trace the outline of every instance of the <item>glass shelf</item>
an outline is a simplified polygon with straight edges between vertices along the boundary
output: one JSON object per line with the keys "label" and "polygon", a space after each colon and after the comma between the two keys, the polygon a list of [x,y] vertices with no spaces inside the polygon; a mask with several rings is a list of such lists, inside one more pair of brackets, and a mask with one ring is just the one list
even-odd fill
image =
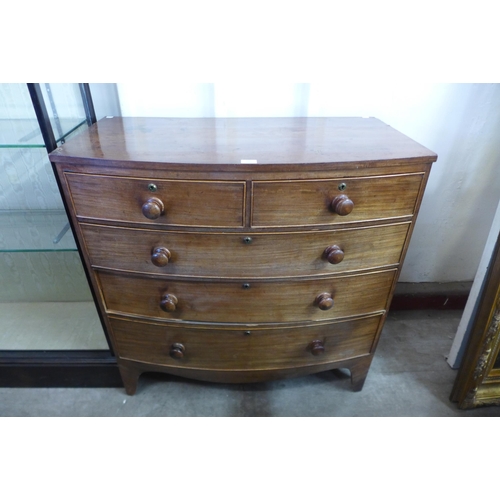
{"label": "glass shelf", "polygon": [[64,210],[34,210],[30,211],[20,210],[0,210],[0,252],[30,252],[73,251],[77,248]]}
{"label": "glass shelf", "polygon": [[[0,199],[0,252],[46,252],[75,251],[76,247],[52,172],[41,130],[27,84],[23,83],[0,84]],[[57,144],[64,143],[65,139],[77,134],[87,126],[87,118],[79,84],[54,84],[39,84],[39,89]]]}
{"label": "glass shelf", "polygon": [[[39,125],[36,119],[0,119],[0,148],[43,148],[45,147]],[[58,120],[60,132],[55,136],[58,143],[64,140],[71,134],[87,123],[86,119],[78,118],[61,118]]]}
{"label": "glass shelf", "polygon": [[[3,285],[0,291],[0,350],[19,352],[23,350],[105,350],[109,348],[91,293],[46,150],[61,144],[87,127],[95,119],[88,84],[26,83],[0,83],[0,275]],[[45,144],[42,129],[47,131]]]}

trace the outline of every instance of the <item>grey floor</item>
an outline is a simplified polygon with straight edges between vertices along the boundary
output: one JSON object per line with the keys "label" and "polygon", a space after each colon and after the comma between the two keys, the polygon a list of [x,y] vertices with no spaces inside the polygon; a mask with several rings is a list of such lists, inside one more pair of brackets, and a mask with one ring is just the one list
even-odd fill
{"label": "grey floor", "polygon": [[330,416],[445,416],[449,417],[500,416],[500,407],[486,407],[465,411],[457,409],[456,404],[450,402],[449,397],[457,372],[448,366],[446,359],[461,316],[461,311],[397,311],[389,314],[373,363],[363,390],[358,393],[351,392],[348,372],[336,371],[294,379],[258,384],[224,385],[198,382],[162,375],[144,374],[140,379],[136,396],[127,396],[122,388],[84,389],[67,388],[25,389],[0,388],[0,416],[209,416],[293,416],[297,417]]}

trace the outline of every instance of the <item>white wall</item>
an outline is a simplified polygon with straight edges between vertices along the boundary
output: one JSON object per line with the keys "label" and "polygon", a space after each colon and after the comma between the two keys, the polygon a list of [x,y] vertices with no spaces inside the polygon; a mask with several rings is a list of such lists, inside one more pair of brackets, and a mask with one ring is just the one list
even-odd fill
{"label": "white wall", "polygon": [[437,153],[439,158],[433,169],[400,280],[408,282],[432,282],[473,281],[500,196],[500,84],[490,84],[350,83],[302,84],[265,83],[209,84],[161,83],[123,83],[117,85],[119,103],[123,116],[211,116],[224,117],[251,116],[375,116]]}
{"label": "white wall", "polygon": [[90,86],[91,93],[97,120],[98,120],[106,116],[120,116],[121,114],[119,99],[116,84],[104,83],[91,83]]}

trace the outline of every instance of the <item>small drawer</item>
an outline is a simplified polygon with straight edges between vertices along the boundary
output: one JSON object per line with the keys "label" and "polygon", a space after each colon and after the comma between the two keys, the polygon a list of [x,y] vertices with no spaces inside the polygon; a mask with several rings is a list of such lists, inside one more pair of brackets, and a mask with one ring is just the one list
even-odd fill
{"label": "small drawer", "polygon": [[235,329],[231,330],[201,329],[166,325],[115,318],[110,319],[118,356],[123,359],[158,365],[203,369],[226,370],[256,370],[289,368],[337,361],[371,353],[381,319],[379,315],[367,318],[304,328],[260,329]]}
{"label": "small drawer", "polygon": [[413,215],[424,174],[417,174],[324,180],[282,181],[261,181],[253,183],[252,210],[252,227],[287,227],[327,225],[386,219],[401,217],[408,217]]}
{"label": "small drawer", "polygon": [[410,224],[402,223],[363,228],[284,233],[223,233],[162,231],[123,228],[81,223],[81,228],[90,257],[92,266],[129,271],[174,276],[249,278],[310,276],[340,273],[387,266],[397,266]]}
{"label": "small drawer", "polygon": [[136,178],[81,174],[65,172],[77,217],[96,220],[174,226],[223,227],[241,227],[244,223],[245,182],[183,181],[144,179]]}
{"label": "small drawer", "polygon": [[278,323],[327,320],[377,312],[385,309],[396,271],[390,270],[336,278],[312,279],[289,281],[233,281],[229,282],[183,281],[173,279],[130,275],[99,271],[98,276],[103,294],[105,306],[109,312],[130,314],[177,321],[213,322],[220,323]]}

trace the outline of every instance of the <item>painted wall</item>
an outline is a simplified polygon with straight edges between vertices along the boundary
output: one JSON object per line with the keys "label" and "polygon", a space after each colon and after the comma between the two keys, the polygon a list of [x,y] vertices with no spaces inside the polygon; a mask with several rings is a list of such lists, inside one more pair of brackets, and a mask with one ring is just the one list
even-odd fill
{"label": "painted wall", "polygon": [[106,116],[120,116],[121,114],[119,98],[116,84],[104,83],[90,83],[90,88],[97,120],[98,120]]}
{"label": "painted wall", "polygon": [[494,84],[348,83],[308,84],[286,84],[280,83],[196,84],[162,83],[128,83],[116,84],[122,116],[227,117],[250,116],[375,116],[437,153],[439,158],[433,169],[400,279],[406,282],[437,282],[472,281],[476,273],[500,196],[500,85]]}

